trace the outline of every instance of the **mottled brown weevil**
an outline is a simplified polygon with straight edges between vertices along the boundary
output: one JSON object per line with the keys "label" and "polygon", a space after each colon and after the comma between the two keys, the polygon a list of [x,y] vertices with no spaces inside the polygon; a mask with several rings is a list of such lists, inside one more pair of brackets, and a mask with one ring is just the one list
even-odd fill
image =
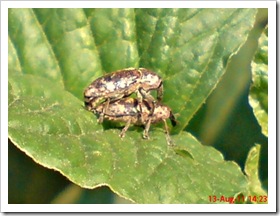
{"label": "mottled brown weevil", "polygon": [[[151,90],[157,90],[157,100],[161,102],[163,95],[163,89],[162,80],[160,76],[153,72],[147,69],[143,68],[135,69],[137,68],[129,68],[116,71],[105,75],[95,80],[85,89],[84,94],[84,101],[86,109],[90,111],[96,112],[96,107],[102,102],[106,102],[102,105],[103,109],[100,113],[99,120],[98,120],[100,124],[103,120],[104,114],[108,108],[111,101],[116,101],[121,98],[127,97],[133,93],[137,93],[137,98],[140,104],[140,111],[142,107],[141,104],[143,98],[156,103],[156,101],[150,94]],[[153,106],[150,114],[153,115],[154,106]]]}
{"label": "mottled brown weevil", "polygon": [[[122,130],[119,136],[124,137],[126,132],[131,124],[138,125],[144,125],[145,127],[143,134],[143,139],[149,139],[149,134],[150,125],[158,122],[163,121],[164,122],[167,141],[170,146],[171,144],[171,140],[169,135],[168,126],[166,120],[168,117],[171,121],[173,127],[177,124],[174,116],[170,108],[166,106],[159,103],[154,104],[150,101],[143,99],[142,104],[142,108],[140,112],[140,107],[138,99],[134,98],[123,98],[116,101],[111,101],[108,107],[105,111],[104,115],[104,119],[119,122],[125,122],[126,124]],[[102,103],[96,107],[96,114],[101,114],[104,109],[105,103]],[[154,105],[154,111],[152,115],[149,113]]]}

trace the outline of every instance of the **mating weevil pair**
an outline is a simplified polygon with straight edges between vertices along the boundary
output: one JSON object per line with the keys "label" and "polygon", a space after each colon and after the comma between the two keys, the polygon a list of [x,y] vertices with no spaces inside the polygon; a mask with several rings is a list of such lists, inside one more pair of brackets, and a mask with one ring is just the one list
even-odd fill
{"label": "mating weevil pair", "polygon": [[[100,114],[99,123],[103,123],[104,114],[108,107],[111,101],[115,101],[122,98],[130,96],[132,93],[136,93],[141,105],[143,98],[147,99],[151,101],[156,102],[152,96],[149,93],[150,90],[157,90],[157,97],[158,101],[161,101],[163,93],[163,87],[161,78],[155,73],[144,68],[137,69],[133,68],[129,68],[107,74],[99,78],[94,81],[88,86],[84,92],[85,107],[89,110],[95,112],[96,108],[101,101],[104,101],[105,105],[103,110]],[[142,107],[140,104],[140,110]]]}
{"label": "mating weevil pair", "polygon": [[[166,119],[169,117],[174,127],[176,125],[176,121],[172,113],[170,108],[159,103],[162,99],[163,95],[163,86],[161,78],[155,73],[144,68],[134,69],[136,68],[129,68],[107,74],[95,80],[88,86],[84,92],[85,105],[86,109],[93,112],[99,116],[98,122],[101,123],[105,117],[105,119],[115,121],[125,122],[126,124],[119,136],[124,137],[127,130],[130,124],[140,125],[144,125],[145,129],[143,133],[143,138],[149,138],[148,133],[151,123],[155,123],[160,121],[164,121],[168,142],[170,141]],[[150,94],[151,90],[157,90],[157,102]],[[137,99],[129,98],[132,93],[137,93]]]}

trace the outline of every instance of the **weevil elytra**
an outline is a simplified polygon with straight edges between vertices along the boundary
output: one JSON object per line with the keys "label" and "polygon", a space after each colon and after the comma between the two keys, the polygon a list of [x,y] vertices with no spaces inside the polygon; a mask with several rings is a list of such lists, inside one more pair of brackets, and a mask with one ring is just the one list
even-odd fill
{"label": "weevil elytra", "polygon": [[[177,124],[174,116],[170,108],[166,106],[159,103],[154,104],[150,101],[143,99],[141,111],[140,110],[140,105],[138,99],[132,98],[123,98],[116,101],[110,102],[108,107],[104,114],[104,119],[114,121],[121,122],[125,122],[126,124],[122,130],[119,136],[124,137],[126,132],[131,124],[138,125],[144,125],[145,127],[143,134],[143,138],[147,139],[149,138],[149,134],[150,125],[158,122],[163,121],[165,126],[166,135],[168,144],[171,144],[171,140],[169,134],[166,119],[170,119],[173,126]],[[105,103],[101,103],[96,109],[96,113],[98,114],[102,113],[104,109]],[[150,111],[152,108],[154,105],[154,111],[152,115]]]}
{"label": "weevil elytra", "polygon": [[[110,101],[115,101],[122,98],[127,97],[133,93],[136,93],[138,100],[141,104],[143,98],[151,101],[156,102],[154,98],[150,94],[151,90],[157,90],[157,100],[161,101],[163,94],[163,89],[162,80],[160,76],[153,72],[147,69],[143,68],[135,69],[137,68],[129,68],[116,71],[105,75],[99,78],[94,81],[86,88],[84,92],[84,96],[85,106],[87,110],[91,111],[96,112],[96,107],[102,102],[106,103],[102,106],[104,111],[100,112],[99,122],[102,123],[104,114],[108,108]],[[151,113],[152,115],[153,110],[152,108]],[[140,104],[140,110],[142,107]]]}

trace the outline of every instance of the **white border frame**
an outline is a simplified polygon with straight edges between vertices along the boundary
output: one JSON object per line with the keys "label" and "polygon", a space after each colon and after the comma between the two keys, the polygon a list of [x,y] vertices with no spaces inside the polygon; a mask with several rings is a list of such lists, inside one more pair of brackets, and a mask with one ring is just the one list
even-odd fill
{"label": "white border frame", "polygon": [[[276,135],[276,75],[276,1],[179,1],[112,1],[70,1],[67,5],[65,1],[2,1],[1,4],[1,95],[1,211],[4,212],[93,212],[276,212],[276,206]],[[268,108],[269,116],[269,142],[268,149],[269,155],[268,160],[269,174],[268,172],[269,192],[269,204],[255,205],[242,205],[220,204],[211,205],[207,204],[171,204],[167,205],[163,204],[151,204],[147,205],[133,204],[110,204],[106,205],[102,204],[74,204],[53,205],[49,204],[40,205],[28,204],[8,204],[8,123],[8,54],[8,8],[51,8],[65,8],[65,6],[73,8],[89,7],[92,8],[172,8],[176,5],[176,8],[211,8],[268,8],[268,22],[269,30],[268,39],[269,46],[268,53],[269,59],[268,63],[269,75],[269,83],[268,87],[269,97],[269,104]]]}

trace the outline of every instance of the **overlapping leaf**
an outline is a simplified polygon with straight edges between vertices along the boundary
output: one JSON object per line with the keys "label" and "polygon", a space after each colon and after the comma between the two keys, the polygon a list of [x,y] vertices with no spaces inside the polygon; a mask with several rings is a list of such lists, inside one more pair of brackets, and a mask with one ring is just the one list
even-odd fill
{"label": "overlapping leaf", "polygon": [[267,27],[262,34],[259,40],[258,50],[256,52],[254,61],[252,63],[252,83],[249,98],[250,105],[252,106],[254,113],[258,121],[262,128],[262,133],[268,137],[268,35],[268,31]]}
{"label": "overlapping leaf", "polygon": [[260,145],[255,145],[257,146],[252,147],[248,155],[245,166],[245,171],[248,177],[249,181],[249,189],[247,197],[249,198],[249,202],[257,203],[261,204],[268,203],[268,198],[267,193],[262,187],[259,177],[259,165],[260,149]]}

